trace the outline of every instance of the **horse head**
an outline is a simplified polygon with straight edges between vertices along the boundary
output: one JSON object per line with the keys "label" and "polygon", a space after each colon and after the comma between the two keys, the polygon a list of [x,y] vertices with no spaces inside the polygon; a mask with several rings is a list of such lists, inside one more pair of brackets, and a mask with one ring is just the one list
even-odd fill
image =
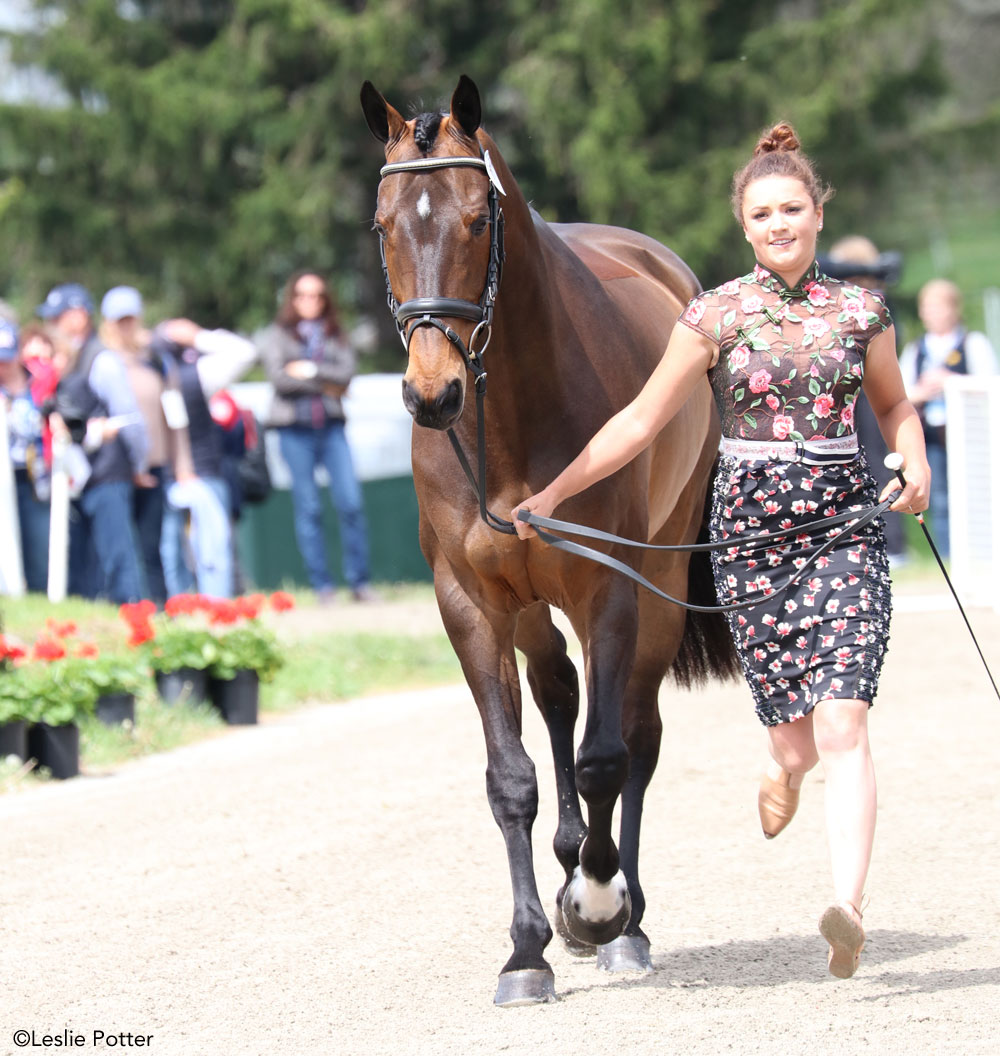
{"label": "horse head", "polygon": [[386,164],[382,170],[374,227],[380,237],[391,306],[409,358],[403,381],[403,402],[418,425],[441,430],[450,428],[462,414],[469,368],[477,377],[483,373],[479,358],[488,340],[502,254],[502,218],[497,197],[499,182],[484,152],[479,133],[482,112],[478,88],[463,74],[452,97],[449,113],[423,113],[407,122],[368,81],[361,90],[362,105],[370,131],[385,145]]}

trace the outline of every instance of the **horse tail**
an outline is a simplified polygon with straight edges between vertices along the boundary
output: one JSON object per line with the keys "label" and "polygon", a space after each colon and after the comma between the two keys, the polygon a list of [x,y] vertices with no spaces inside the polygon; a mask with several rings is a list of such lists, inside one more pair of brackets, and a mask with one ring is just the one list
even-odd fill
{"label": "horse tail", "polygon": [[[682,640],[676,657],[670,669],[670,674],[676,683],[686,688],[703,683],[710,678],[725,680],[737,679],[742,671],[726,617],[724,613],[688,611]],[[688,602],[700,605],[717,605],[718,601],[709,553],[705,551],[696,551],[691,555],[688,574]],[[709,489],[697,542],[704,543],[709,541],[708,522],[713,492]]]}

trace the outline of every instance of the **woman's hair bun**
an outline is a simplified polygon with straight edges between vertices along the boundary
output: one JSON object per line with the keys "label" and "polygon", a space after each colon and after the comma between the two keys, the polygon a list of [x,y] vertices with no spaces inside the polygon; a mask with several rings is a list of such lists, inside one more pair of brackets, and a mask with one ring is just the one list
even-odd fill
{"label": "woman's hair bun", "polygon": [[780,122],[761,135],[755,148],[753,156],[781,151],[789,152],[799,150],[801,146],[800,142],[793,128],[787,122]]}

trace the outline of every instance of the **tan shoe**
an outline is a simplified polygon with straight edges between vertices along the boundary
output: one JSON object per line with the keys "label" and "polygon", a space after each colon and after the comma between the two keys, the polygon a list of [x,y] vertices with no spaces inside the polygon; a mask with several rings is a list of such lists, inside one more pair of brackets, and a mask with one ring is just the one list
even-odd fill
{"label": "tan shoe", "polygon": [[836,977],[846,979],[854,975],[858,967],[860,956],[865,944],[865,935],[862,923],[862,914],[852,903],[844,901],[829,906],[822,915],[819,922],[819,930],[830,946],[828,958],[828,970]]}
{"label": "tan shoe", "polygon": [[758,797],[758,810],[765,839],[772,839],[788,825],[794,816],[799,803],[800,790],[789,787],[792,773],[782,770],[780,777],[776,780],[765,774],[761,781]]}

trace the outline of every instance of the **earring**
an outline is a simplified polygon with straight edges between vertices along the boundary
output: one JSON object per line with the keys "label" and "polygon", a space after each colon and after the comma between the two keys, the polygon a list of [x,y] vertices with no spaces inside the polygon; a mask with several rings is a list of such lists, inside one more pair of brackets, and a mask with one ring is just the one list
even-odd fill
{"label": "earring", "polygon": [[818,224],[818,230],[822,230],[823,228],[823,224],[822,222]]}

